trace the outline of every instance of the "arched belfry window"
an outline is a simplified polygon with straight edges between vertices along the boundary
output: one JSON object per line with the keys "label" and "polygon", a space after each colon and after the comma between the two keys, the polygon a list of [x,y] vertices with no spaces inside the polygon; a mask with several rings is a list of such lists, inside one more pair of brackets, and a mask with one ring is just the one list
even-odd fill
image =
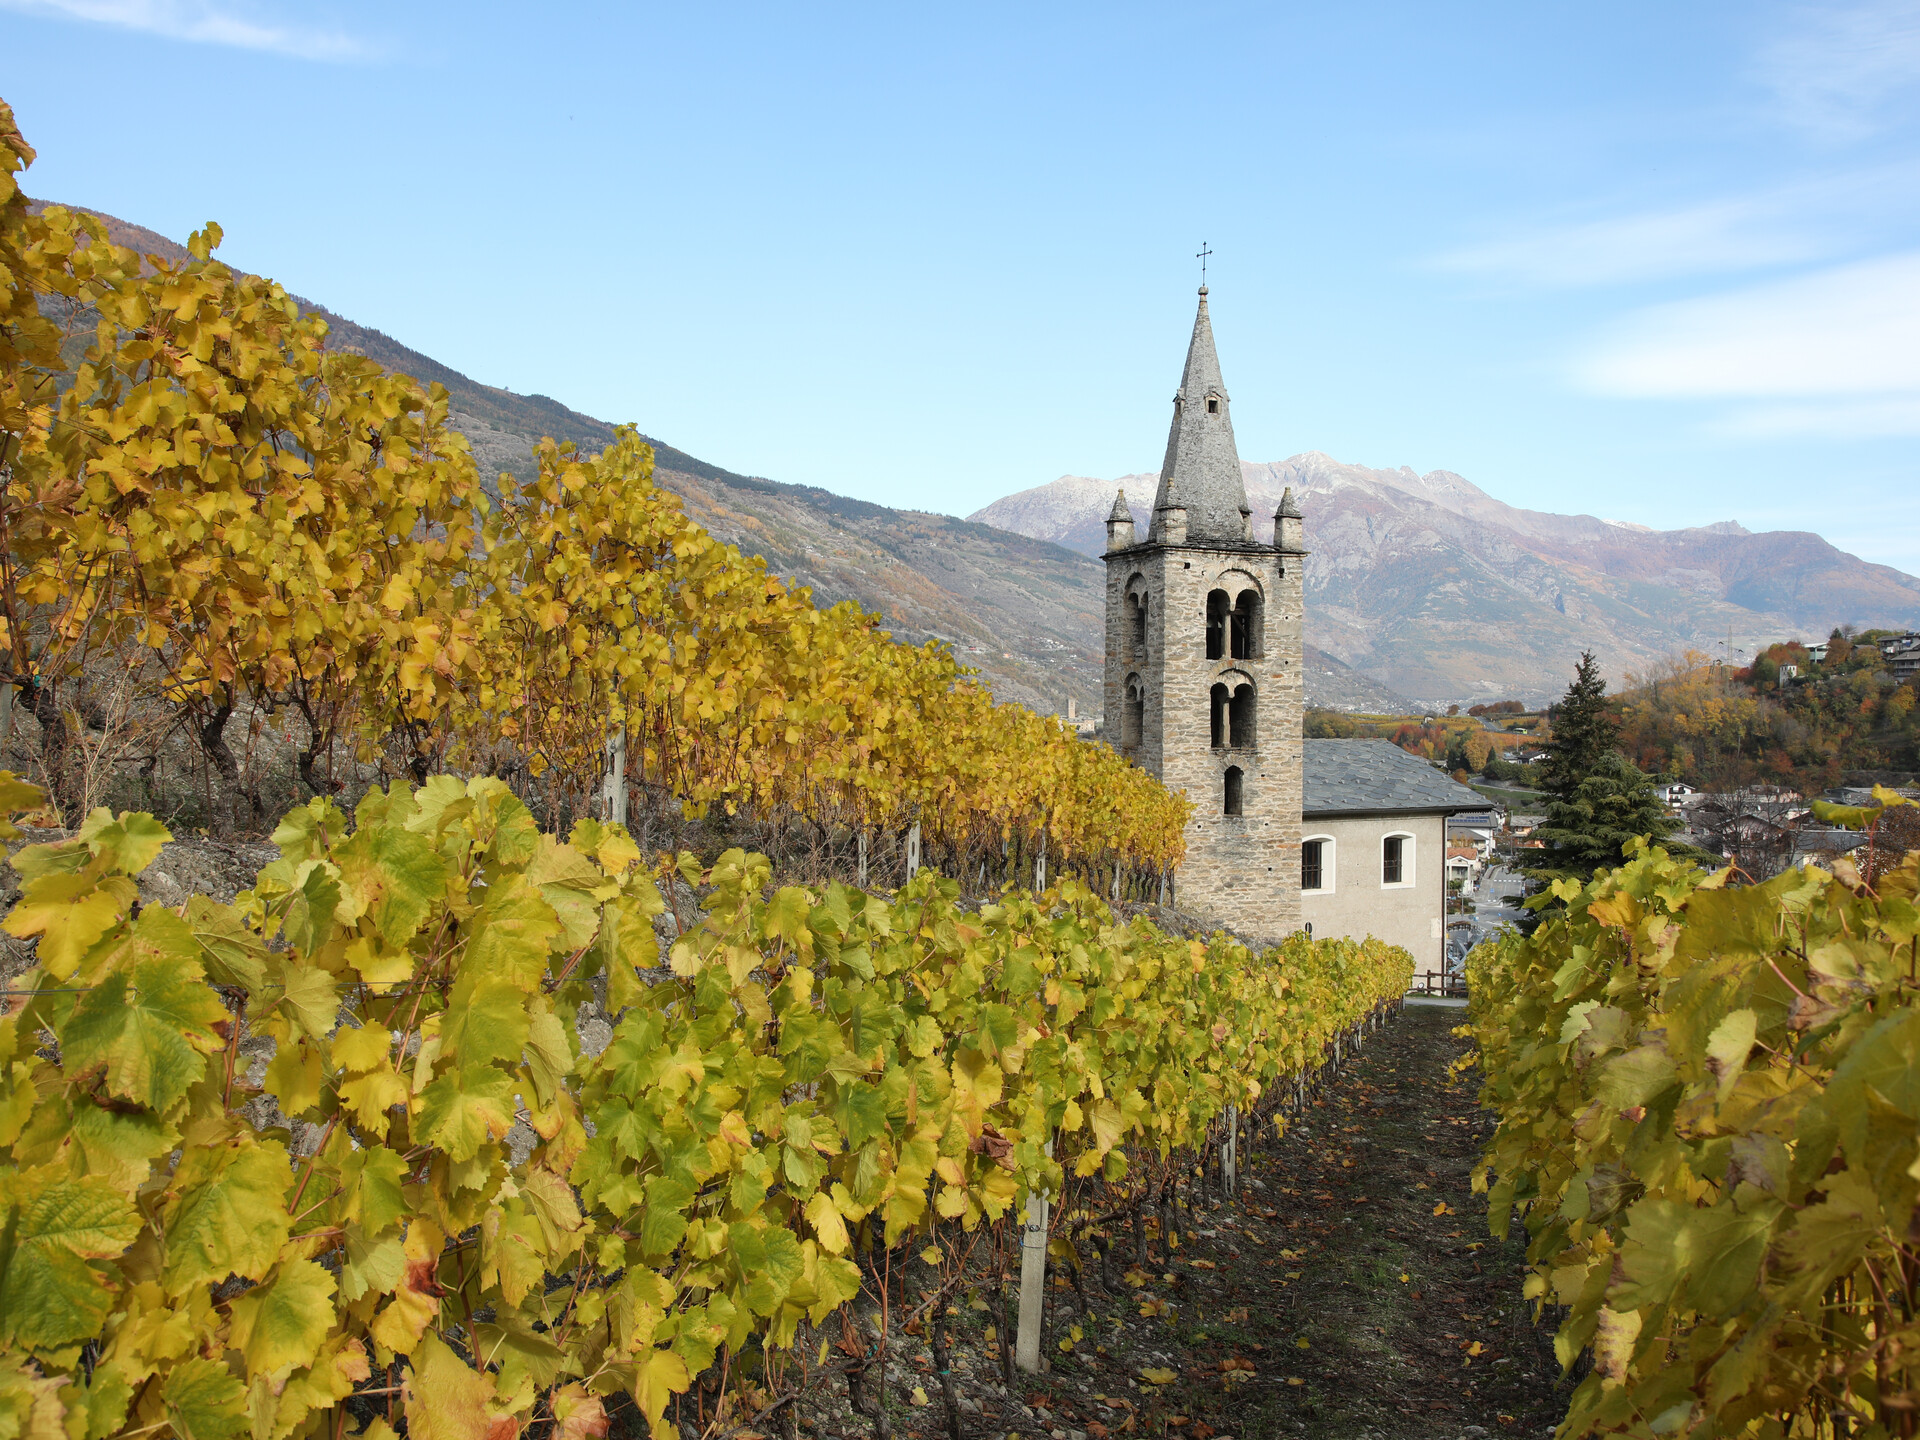
{"label": "arched belfry window", "polygon": [[1144,592],[1135,592],[1128,595],[1127,600],[1130,627],[1131,641],[1136,650],[1144,652],[1147,645],[1148,599]]}
{"label": "arched belfry window", "polygon": [[1215,590],[1208,593],[1206,616],[1206,659],[1213,660],[1226,658],[1229,619],[1231,606],[1227,591]]}
{"label": "arched belfry window", "polygon": [[1124,747],[1137,748],[1143,743],[1144,721],[1144,686],[1138,674],[1127,677],[1123,702],[1122,743]]}
{"label": "arched belfry window", "polygon": [[1256,744],[1255,725],[1256,705],[1254,684],[1249,682],[1241,684],[1232,694],[1228,704],[1228,744],[1234,748],[1252,747]]}
{"label": "arched belfry window", "polygon": [[1239,659],[1259,658],[1262,652],[1263,615],[1261,597],[1256,591],[1248,590],[1241,593],[1234,605],[1230,619],[1231,637],[1231,658]]}
{"label": "arched belfry window", "polygon": [[1223,813],[1228,816],[1241,816],[1243,812],[1243,785],[1244,777],[1242,769],[1236,765],[1225,770],[1224,781],[1224,804]]}
{"label": "arched belfry window", "polygon": [[1249,748],[1256,744],[1256,691],[1252,682],[1244,676],[1230,676],[1211,686],[1209,697],[1210,743],[1213,748]]}

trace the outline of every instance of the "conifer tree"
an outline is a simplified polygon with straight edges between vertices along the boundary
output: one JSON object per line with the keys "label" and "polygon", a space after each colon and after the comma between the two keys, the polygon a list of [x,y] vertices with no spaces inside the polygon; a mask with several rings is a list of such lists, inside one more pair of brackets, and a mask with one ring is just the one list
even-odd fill
{"label": "conifer tree", "polygon": [[[1597,869],[1612,869],[1623,862],[1625,844],[1639,836],[1659,845],[1679,828],[1679,822],[1667,814],[1654,789],[1652,779],[1617,752],[1607,751],[1569,791],[1549,798],[1545,821],[1532,833],[1546,848],[1528,874],[1542,878],[1572,877],[1585,882]],[[1692,859],[1699,854],[1690,847],[1667,845],[1668,852]]]}
{"label": "conifer tree", "polygon": [[1550,796],[1568,800],[1581,783],[1615,747],[1619,722],[1606,697],[1606,685],[1592,651],[1584,652],[1564,698],[1551,712],[1552,735],[1543,769],[1542,789]]}
{"label": "conifer tree", "polygon": [[[1587,880],[1595,870],[1622,864],[1626,842],[1641,836],[1660,844],[1679,828],[1679,822],[1666,813],[1649,776],[1616,751],[1617,719],[1606,698],[1606,685],[1592,652],[1585,652],[1563,700],[1552,712],[1553,733],[1543,783],[1547,798],[1545,821],[1533,833],[1545,848],[1527,874],[1543,879],[1566,877]],[[1690,859],[1700,857],[1691,847],[1668,846],[1669,851]]]}

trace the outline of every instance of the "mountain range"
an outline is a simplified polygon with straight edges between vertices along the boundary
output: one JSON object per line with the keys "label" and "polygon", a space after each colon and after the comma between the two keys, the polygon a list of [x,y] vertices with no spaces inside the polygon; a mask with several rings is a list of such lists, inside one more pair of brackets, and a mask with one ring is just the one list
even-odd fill
{"label": "mountain range", "polygon": [[[1583,649],[1592,649],[1614,677],[1688,648],[1718,655],[1789,637],[1822,638],[1836,625],[1920,627],[1920,578],[1846,554],[1811,532],[1750,532],[1736,522],[1665,531],[1584,515],[1562,515],[1512,507],[1451,472],[1368,469],[1309,452],[1281,462],[1241,466],[1258,535],[1269,533],[1273,509],[1289,486],[1302,505],[1307,545],[1307,635],[1311,644],[1351,669],[1422,703],[1515,697],[1539,700],[1558,694]],[[1158,476],[1145,472],[1107,481],[1071,476],[997,500],[969,518],[1097,556],[1104,548],[1104,520],[1120,487],[1144,535]]]}
{"label": "mountain range", "polygon": [[[1308,543],[1307,686],[1310,704],[1398,712],[1417,704],[1557,695],[1582,648],[1593,648],[1613,674],[1678,650],[1820,633],[1841,622],[1920,627],[1920,580],[1843,553],[1809,532],[1750,533],[1733,523],[1672,532],[1508,507],[1450,471],[1369,470],[1313,452],[1272,464],[1242,466],[1260,534],[1286,486],[1302,499]],[[657,481],[680,496],[695,520],[828,603],[849,599],[881,615],[902,641],[943,640],[1003,698],[1048,713],[1101,711],[1104,519],[1122,485],[1143,534],[1157,475],[1101,480],[1070,476],[999,499],[966,519],[872,504],[819,489],[735,474],[654,439]],[[298,301],[328,321],[330,345],[448,389],[454,419],[485,472],[526,473],[532,443],[545,434],[595,451],[613,439],[614,427],[549,398],[490,387],[316,303]],[[165,236],[96,211],[116,242],[176,264],[187,252]]]}

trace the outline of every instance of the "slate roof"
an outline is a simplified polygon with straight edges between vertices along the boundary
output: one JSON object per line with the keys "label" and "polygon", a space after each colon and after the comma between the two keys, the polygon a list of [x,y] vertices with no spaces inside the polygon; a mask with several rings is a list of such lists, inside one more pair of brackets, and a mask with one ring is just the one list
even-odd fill
{"label": "slate roof", "polygon": [[1304,744],[1304,816],[1368,813],[1452,813],[1486,809],[1488,800],[1389,741],[1380,739],[1305,739]]}
{"label": "slate roof", "polygon": [[[1187,511],[1187,538],[1190,543],[1222,542],[1237,547],[1246,543],[1243,516],[1250,513],[1207,305],[1207,289],[1203,285],[1163,462],[1149,532],[1149,543],[1165,543],[1163,511],[1180,506]],[[1208,397],[1218,400],[1218,410],[1208,411]]]}

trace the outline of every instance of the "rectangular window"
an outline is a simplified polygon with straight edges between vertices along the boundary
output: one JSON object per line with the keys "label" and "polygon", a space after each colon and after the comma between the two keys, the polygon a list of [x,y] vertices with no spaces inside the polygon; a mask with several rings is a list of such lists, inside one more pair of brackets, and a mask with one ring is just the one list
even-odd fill
{"label": "rectangular window", "polygon": [[1382,884],[1387,885],[1397,885],[1403,883],[1403,848],[1405,836],[1391,836],[1384,839],[1383,850]]}
{"label": "rectangular window", "polygon": [[1323,888],[1323,877],[1322,858],[1324,842],[1316,839],[1304,842],[1302,852],[1302,889],[1309,891],[1317,891]]}

